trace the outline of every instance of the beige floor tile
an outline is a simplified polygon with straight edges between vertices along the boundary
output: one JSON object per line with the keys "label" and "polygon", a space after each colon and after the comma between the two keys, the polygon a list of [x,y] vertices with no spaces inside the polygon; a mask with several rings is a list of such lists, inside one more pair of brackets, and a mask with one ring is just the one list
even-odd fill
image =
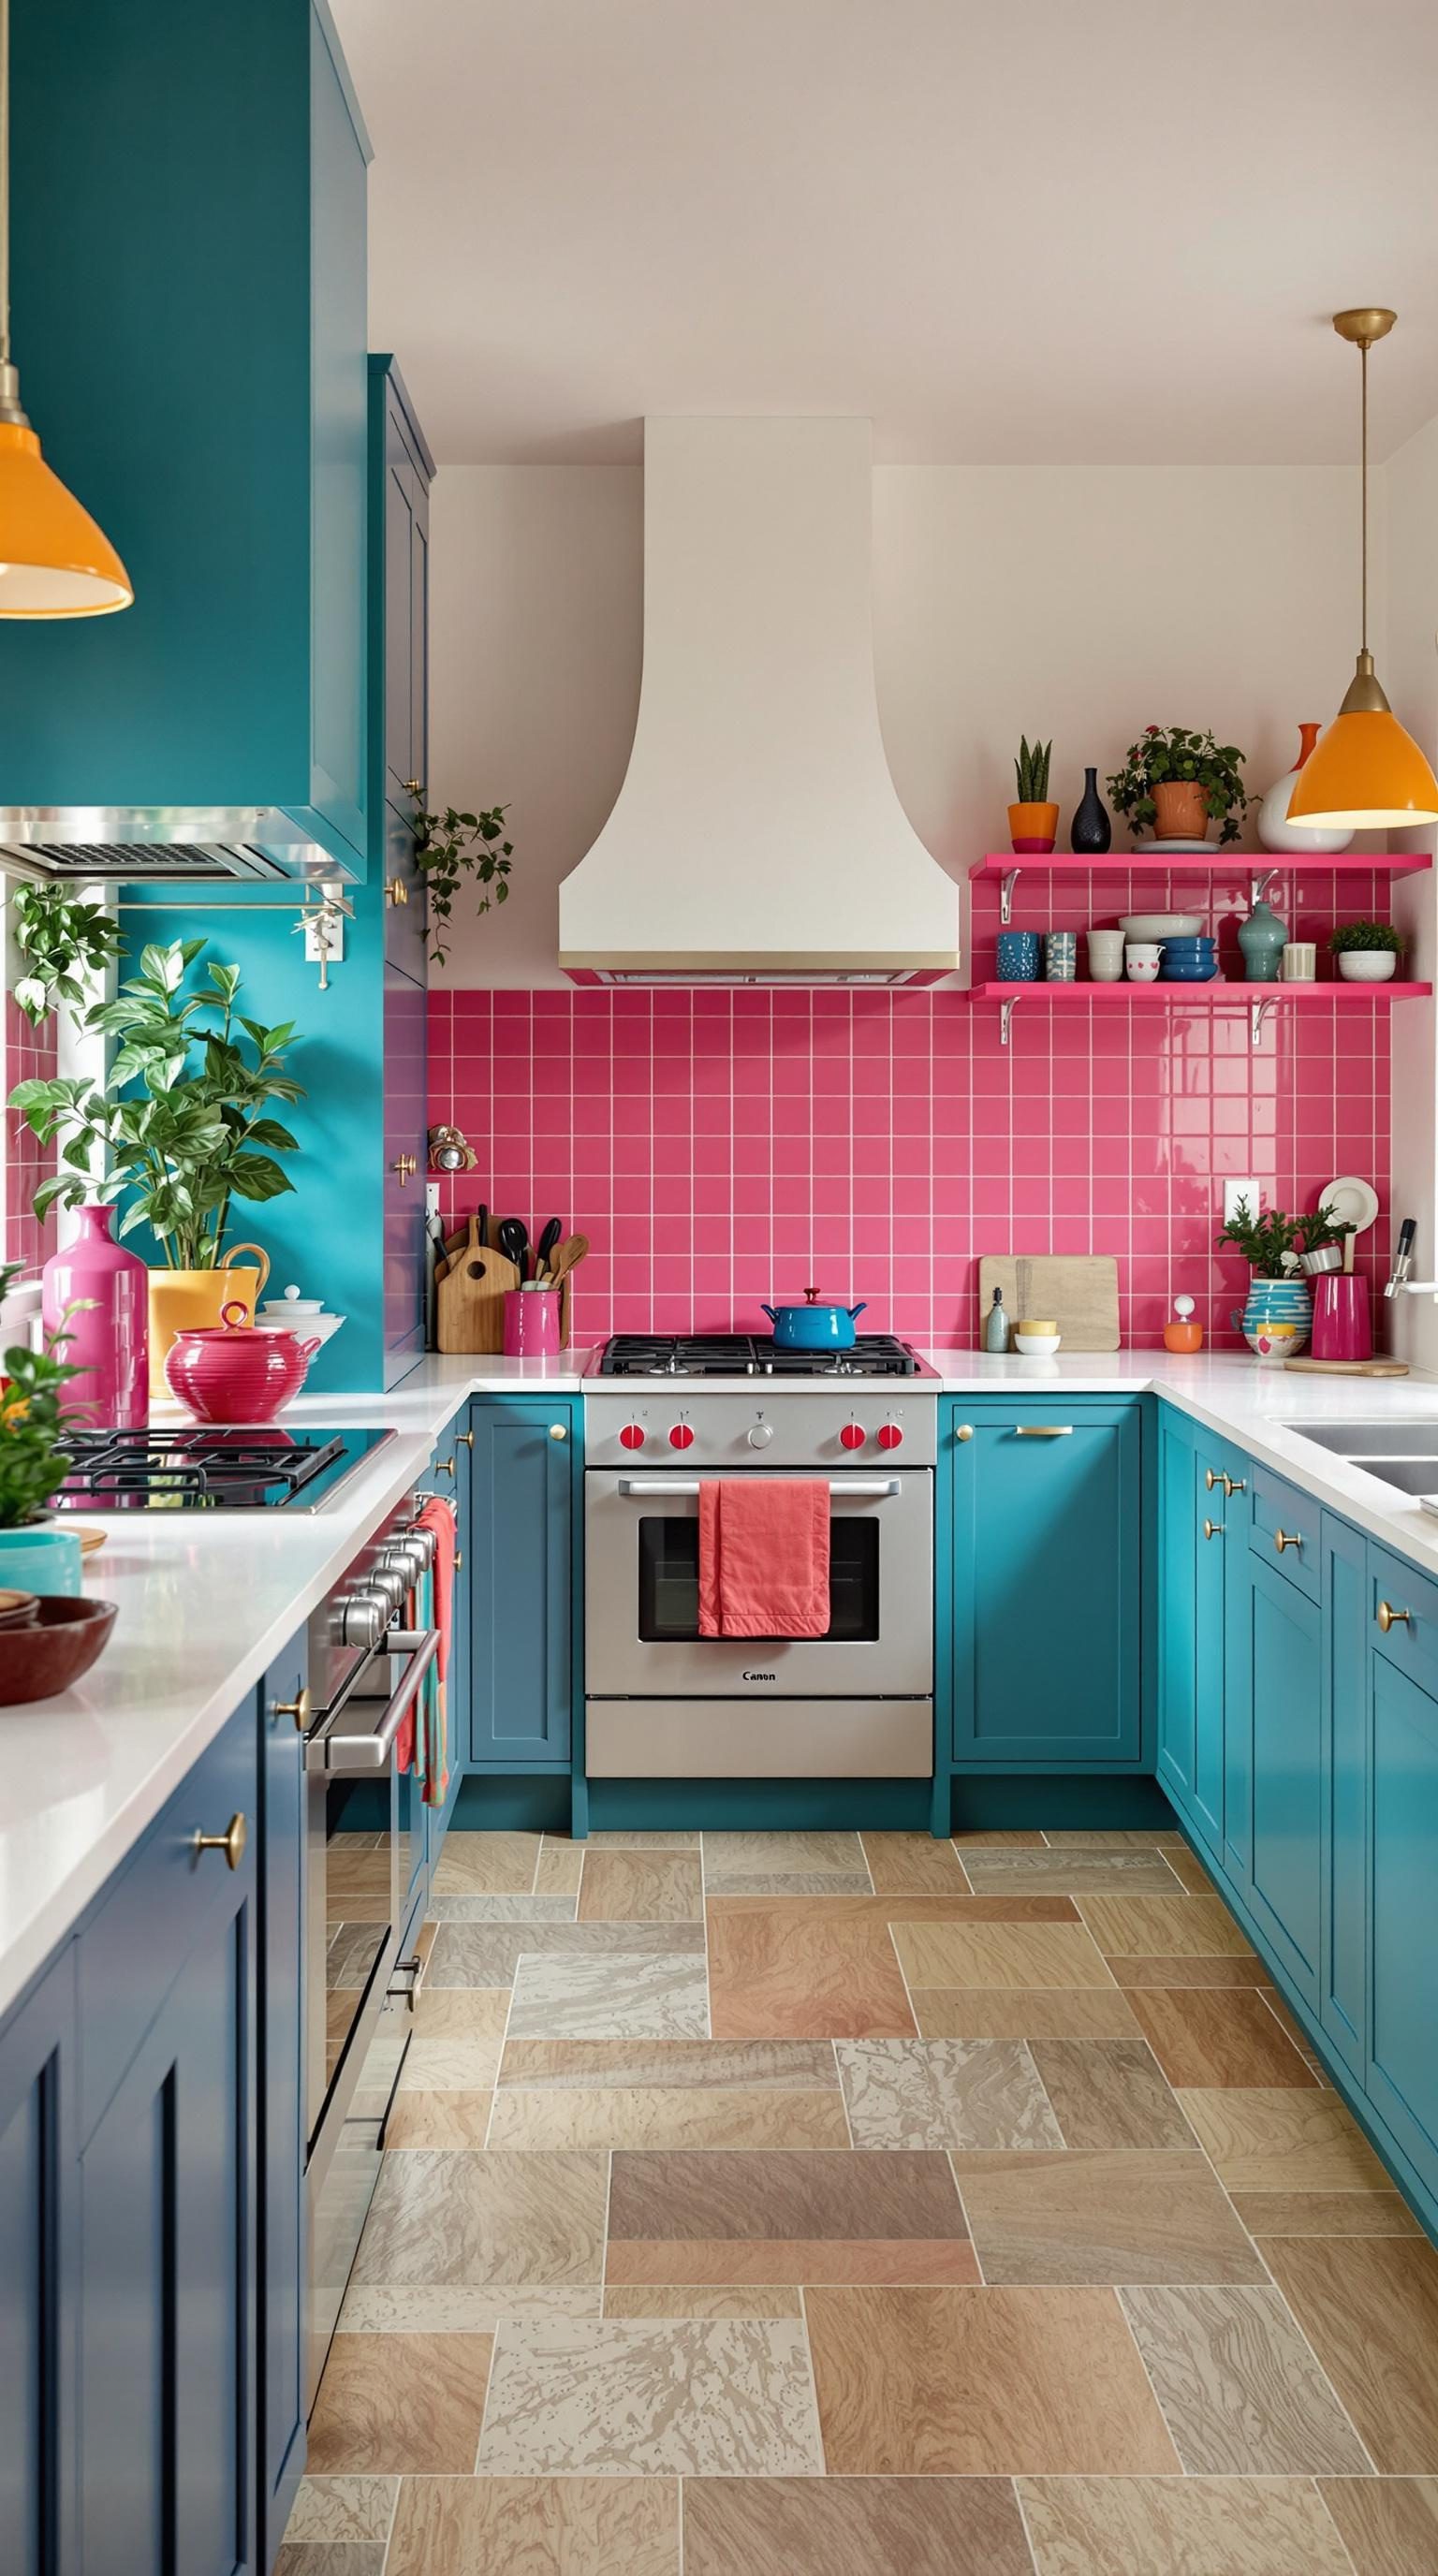
{"label": "beige floor tile", "polygon": [[859,1834],[845,1831],[786,1832],[745,1831],[739,1832],[706,1832],[702,1838],[706,1881],[726,1873],[867,1873]]}
{"label": "beige floor tile", "polygon": [[413,2150],[385,2157],[353,2275],[360,2285],[431,2283],[451,2287],[494,2282],[565,2283],[601,2279],[608,2169],[603,2154],[465,2153]]}
{"label": "beige floor tile", "polygon": [[880,1893],[898,1892],[963,1893],[969,1888],[968,1876],[952,1844],[920,1833],[864,1833],[860,1838],[874,1889]]}
{"label": "beige floor tile", "polygon": [[1332,2192],[1235,2192],[1230,2196],[1241,2221],[1255,2236],[1420,2236],[1423,2230],[1397,2191],[1346,2191]]}
{"label": "beige floor tile", "polygon": [[1047,1830],[1043,1838],[1048,1846],[1055,1849],[1118,1850],[1134,1848],[1144,1849],[1184,1847],[1183,1836],[1175,1827]]}
{"label": "beige floor tile", "polygon": [[854,2145],[865,2150],[1061,2147],[1063,2139],[1026,2043],[1020,2040],[916,2040],[838,2041],[836,2052]]}
{"label": "beige floor tile", "polygon": [[408,2478],[404,2481],[386,2566],[388,2576],[679,2576],[679,2490],[674,2478],[557,2477]]}
{"label": "beige floor tile", "polygon": [[591,2323],[522,2322],[500,2330],[477,2464],[482,2475],[593,2473],[609,2475],[813,2475],[823,2471],[807,2339],[802,2324],[792,2319],[605,2319]]}
{"label": "beige floor tile", "polygon": [[351,2542],[336,2544],[303,2542],[294,2545],[286,2540],[277,2551],[272,2576],[383,2576],[385,2544]]}
{"label": "beige floor tile", "polygon": [[590,1967],[602,1982],[605,1962],[618,1954],[702,1958],[706,1939],[702,1920],[616,1922],[537,1919],[524,1919],[438,1922],[427,1981],[437,1987],[490,1989],[514,1982],[520,1962],[559,1961],[561,1973]]}
{"label": "beige floor tile", "polygon": [[1262,1989],[1267,1979],[1266,1966],[1253,1954],[1236,1955],[1109,1956],[1108,1965],[1117,1982],[1126,1989]]}
{"label": "beige floor tile", "polygon": [[961,1859],[967,1849],[1018,1849],[1041,1850],[1047,1847],[1049,1838],[1039,1829],[988,1829],[959,1827],[953,1833],[951,1839]]}
{"label": "beige floor tile", "polygon": [[1109,2478],[1021,2479],[1019,2489],[1039,2576],[1353,2576],[1341,2544],[1311,2481],[1294,2478]]}
{"label": "beige floor tile", "polygon": [[1362,2475],[1371,2469],[1367,2455],[1278,2289],[1254,2287],[1136,2287],[1123,2290],[1120,2297],[1185,2469],[1190,2473]]}
{"label": "beige floor tile", "polygon": [[388,2122],[385,2143],[390,2150],[437,2149],[481,2149],[485,2146],[490,2117],[491,2092],[446,2090],[430,2092],[411,2090],[397,2094]]}
{"label": "beige floor tile", "polygon": [[413,2024],[415,2042],[444,2039],[466,2042],[503,2039],[509,2008],[509,1988],[437,1988],[424,1983],[416,2001]]}
{"label": "beige floor tile", "polygon": [[1203,2155],[1125,2152],[954,2156],[953,2167],[985,2281],[1034,2284],[1173,2283],[1229,2284],[1262,2280],[1265,2270]]}
{"label": "beige floor tile", "polygon": [[1192,1851],[1179,1848],[1170,1848],[1166,1854],[1169,1865],[1188,1893],[1213,1894],[1217,1893],[1213,1880]]}
{"label": "beige floor tile", "polygon": [[1292,2193],[1305,2191],[1391,2191],[1390,2179],[1337,2096],[1318,2089],[1182,2089],[1179,2100],[1227,2189],[1234,2191]]}
{"label": "beige floor tile", "polygon": [[1109,2290],[816,2288],[805,2296],[827,2465],[830,2475],[949,2474],[1176,2471],[1178,2461],[1116,2299]]}
{"label": "beige floor tile", "polygon": [[874,1900],[868,1870],[859,1868],[838,1872],[800,1871],[705,1871],[706,1896],[758,1899],[787,1897],[821,1901],[816,1911],[826,1911],[844,1899]]}
{"label": "beige floor tile", "polygon": [[578,1893],[587,1845],[545,1835],[534,1881],[536,1893]]}
{"label": "beige floor tile", "polygon": [[308,2434],[308,2466],[313,2476],[348,2471],[468,2473],[473,2469],[484,2408],[492,2339],[487,2335],[445,2336],[373,2334],[338,2337],[333,2344]]}
{"label": "beige floor tile", "polygon": [[1271,2012],[1260,1990],[1245,1987],[1226,1990],[1199,1988],[1134,1990],[1132,2008],[1170,2083],[1185,2088],[1313,2088],[1317,2078]]}
{"label": "beige floor tile", "polygon": [[881,1918],[814,1920],[811,1916],[710,1907],[709,1964],[712,2029],[715,2038],[912,2036],[914,2023],[888,1926]]}
{"label": "beige floor tile", "polygon": [[522,2317],[594,2317],[602,2313],[602,2289],[597,2282],[577,2285],[539,2286],[510,2282],[451,2287],[427,2283],[386,2285],[352,2285],[346,2295],[337,2330],[343,2334],[493,2334],[503,2320]]}
{"label": "beige floor tile", "polygon": [[910,1998],[922,2037],[989,2038],[1095,2037],[1137,2035],[1138,2024],[1126,1996],[1114,1985],[1092,1988],[913,1988]]}
{"label": "beige floor tile", "polygon": [[581,1846],[586,1853],[604,1850],[699,1850],[702,1837],[697,1829],[674,1829],[663,1831],[593,1831]]}
{"label": "beige floor tile", "polygon": [[285,2533],[286,2542],[331,2544],[384,2541],[388,2538],[398,2496],[398,2476],[362,2475],[306,2476],[302,2479]]}
{"label": "beige floor tile", "polygon": [[1180,1886],[1164,1855],[1155,1850],[1113,1851],[1047,1849],[1040,1853],[971,1853],[968,1874],[976,1893],[1042,1893],[1179,1894]]}
{"label": "beige floor tile", "polygon": [[640,1852],[599,1852],[586,1861],[579,1903],[579,1920],[678,1920],[703,1918],[702,1876],[699,1856]]}
{"label": "beige floor tile", "polygon": [[457,2092],[485,2092],[492,2089],[497,2079],[502,2043],[499,2037],[416,2036],[412,2039],[405,2058],[400,2087],[402,2093]]}
{"label": "beige floor tile", "polygon": [[1219,1898],[1176,1894],[1172,1896],[1079,1896],[1079,1913],[1105,1956],[1251,1955],[1251,1946]]}
{"label": "beige floor tile", "polygon": [[1105,1961],[1081,1924],[1017,1923],[995,1925],[971,1922],[935,1924],[898,1921],[893,1926],[894,1942],[909,1988],[938,1986],[1015,1987],[1100,1987],[1109,1979]]}
{"label": "beige floor tile", "polygon": [[683,2487],[685,2576],[1032,2576],[1032,2564],[1013,2487],[1007,2479],[918,2477],[828,2478],[821,2480],[693,2479]]}
{"label": "beige floor tile", "polygon": [[1259,2239],[1259,2246],[1381,2472],[1438,2473],[1438,2250],[1425,2240],[1381,2238]]}
{"label": "beige floor tile", "polygon": [[774,2088],[622,2087],[525,2089],[508,2085],[498,2096],[487,2140],[491,2148],[760,2149],[791,2151],[844,2148],[850,2143],[843,2102],[837,2091],[798,2091]]}
{"label": "beige floor tile", "polygon": [[[709,1994],[704,1951],[636,1950],[604,1950],[591,1955],[556,1954],[524,1956],[518,1960],[508,2030],[515,2038],[703,2038],[709,2030]],[[644,1931],[686,1932],[688,1925],[592,1924],[575,1928],[592,1933],[617,1929],[632,1937]]]}
{"label": "beige floor tile", "polygon": [[1438,2479],[1424,2478],[1322,2478],[1318,2489],[1348,2548],[1357,2576],[1427,2576],[1438,2567]]}
{"label": "beige floor tile", "polygon": [[1072,2149],[1192,2150],[1195,2138],[1146,2040],[1135,2038],[1035,2040],[1032,2045],[1035,2064],[1066,2146]]}
{"label": "beige floor tile", "polygon": [[603,2293],[603,2315],[620,2317],[771,2318],[802,2318],[802,2290],[797,2286],[676,2284],[672,2285],[610,2284]]}
{"label": "beige floor tile", "polygon": [[839,2081],[831,2042],[799,2040],[712,2041],[704,2040],[655,2041],[603,2040],[554,2041],[510,2039],[504,2050],[499,2083],[532,2090],[547,2087],[701,2087],[836,2090]]}
{"label": "beige floor tile", "polygon": [[446,1836],[434,1876],[436,1894],[525,1892],[533,1889],[542,1837],[530,1833],[451,1830]]}

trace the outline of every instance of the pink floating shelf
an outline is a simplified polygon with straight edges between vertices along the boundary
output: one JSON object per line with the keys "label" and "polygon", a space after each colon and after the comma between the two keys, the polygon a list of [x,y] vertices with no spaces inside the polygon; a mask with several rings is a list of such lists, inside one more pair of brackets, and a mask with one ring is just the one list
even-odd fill
{"label": "pink floating shelf", "polygon": [[1302,871],[1332,875],[1374,873],[1396,877],[1426,872],[1434,866],[1431,852],[1347,852],[1304,855],[1215,847],[1211,855],[1114,850],[1100,854],[991,852],[969,865],[969,878],[1004,877],[1017,870],[1034,870],[1051,874],[1144,873],[1201,876]]}
{"label": "pink floating shelf", "polygon": [[973,998],[1004,1002],[1035,998],[1060,1003],[1092,1002],[1101,1006],[1180,1004],[1210,1007],[1280,1001],[1302,1007],[1324,1002],[1344,1004],[1426,997],[1435,989],[1430,982],[1390,981],[1378,984],[1337,981],[1301,984],[1216,978],[1204,983],[1159,980],[1153,983],[1099,982],[987,981],[972,987]]}

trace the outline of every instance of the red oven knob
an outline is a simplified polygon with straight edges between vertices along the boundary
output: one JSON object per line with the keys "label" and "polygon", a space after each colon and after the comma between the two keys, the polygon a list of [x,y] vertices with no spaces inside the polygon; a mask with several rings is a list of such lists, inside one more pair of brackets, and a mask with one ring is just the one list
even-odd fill
{"label": "red oven knob", "polygon": [[687,1450],[693,1443],[695,1435],[691,1426],[681,1420],[671,1428],[668,1436],[671,1447],[679,1451]]}
{"label": "red oven knob", "polygon": [[896,1450],[902,1445],[904,1434],[900,1426],[889,1421],[880,1427],[877,1434],[877,1442],[880,1449],[886,1451]]}
{"label": "red oven knob", "polygon": [[620,1445],[629,1451],[637,1451],[645,1445],[646,1434],[642,1426],[635,1422],[630,1422],[621,1428],[618,1436]]}
{"label": "red oven knob", "polygon": [[841,1428],[839,1438],[841,1446],[848,1451],[857,1451],[865,1445],[867,1435],[862,1425],[856,1421],[850,1421]]}

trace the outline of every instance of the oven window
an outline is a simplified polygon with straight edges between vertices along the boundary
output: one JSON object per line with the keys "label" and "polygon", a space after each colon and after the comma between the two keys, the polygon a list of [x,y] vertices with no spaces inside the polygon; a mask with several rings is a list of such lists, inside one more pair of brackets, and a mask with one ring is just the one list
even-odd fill
{"label": "oven window", "polygon": [[[639,1638],[644,1643],[688,1642],[698,1640],[698,1521],[690,1516],[642,1518],[639,1527]],[[830,1527],[830,1624],[823,1642],[876,1642],[879,1637],[879,1523],[872,1519],[833,1518]]]}

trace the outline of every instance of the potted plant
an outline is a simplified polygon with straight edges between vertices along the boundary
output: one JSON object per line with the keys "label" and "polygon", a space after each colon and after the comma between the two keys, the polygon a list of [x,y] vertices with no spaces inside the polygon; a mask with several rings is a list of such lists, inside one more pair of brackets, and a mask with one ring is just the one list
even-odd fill
{"label": "potted plant", "polygon": [[1007,808],[1012,850],[1017,854],[1047,854],[1053,850],[1058,827],[1059,811],[1057,803],[1048,801],[1052,742],[1030,746],[1022,735],[1020,751],[1014,762],[1018,801]]}
{"label": "potted plant", "polygon": [[67,885],[34,885],[21,882],[11,887],[9,913],[18,972],[11,988],[15,1002],[32,1026],[38,1025],[61,1000],[68,1001],[78,1022],[88,998],[84,977],[96,978],[113,962],[119,952],[120,936],[113,914]]}
{"label": "potted plant", "polygon": [[[283,1069],[294,1023],[267,1026],[238,1012],[240,969],[211,960],[198,987],[186,993],[184,979],[208,943],[198,939],[148,947],[116,1000],[88,1012],[83,1025],[120,1041],[102,1084],[64,1076],[21,1083],[9,1096],[43,1142],[60,1141],[63,1167],[36,1191],[34,1212],[127,1199],[119,1235],[147,1224],[169,1258],[150,1272],[150,1392],[165,1396],[164,1358],[176,1331],[219,1322],[222,1303],[237,1296],[253,1311],[269,1265],[258,1245],[227,1242],[233,1202],[263,1203],[294,1188],[275,1156],[295,1151],[296,1138],[269,1110],[303,1097],[302,1087]],[[240,1252],[256,1254],[256,1264],[235,1267]]]}
{"label": "potted plant", "polygon": [[1376,983],[1389,980],[1395,975],[1398,959],[1405,945],[1404,934],[1393,925],[1370,919],[1360,919],[1333,929],[1328,942],[1330,953],[1336,958],[1340,979]]}
{"label": "potted plant", "polygon": [[1206,839],[1210,820],[1221,820],[1220,843],[1234,842],[1239,836],[1239,818],[1250,801],[1241,776],[1245,755],[1234,746],[1218,746],[1212,733],[1148,724],[1137,742],[1130,746],[1123,767],[1107,781],[1113,805],[1125,815],[1135,836],[1150,830],[1157,840]]}
{"label": "potted plant", "polygon": [[[65,1444],[70,1416],[61,1398],[61,1388],[79,1372],[57,1355],[68,1336],[64,1331],[47,1333],[39,1351],[21,1343],[0,1352],[0,1571],[0,1589],[78,1593],[82,1551],[76,1533],[50,1527],[45,1508],[70,1468],[71,1456]],[[0,1265],[0,1304],[19,1278],[22,1265]]]}
{"label": "potted plant", "polygon": [[1250,1266],[1251,1278],[1245,1307],[1232,1311],[1230,1320],[1262,1362],[1280,1363],[1301,1349],[1312,1327],[1311,1293],[1297,1270],[1297,1241],[1330,1212],[1320,1209],[1318,1219],[1290,1216],[1274,1208],[1256,1215],[1246,1197],[1241,1197],[1217,1236],[1218,1249],[1232,1248]]}
{"label": "potted plant", "polygon": [[468,873],[485,889],[474,908],[481,915],[507,900],[514,844],[503,835],[507,805],[472,813],[448,806],[441,812],[427,812],[416,795],[413,823],[416,840],[416,862],[422,872],[428,909],[432,960],[442,966],[448,959],[442,933],[450,919],[462,874]]}

